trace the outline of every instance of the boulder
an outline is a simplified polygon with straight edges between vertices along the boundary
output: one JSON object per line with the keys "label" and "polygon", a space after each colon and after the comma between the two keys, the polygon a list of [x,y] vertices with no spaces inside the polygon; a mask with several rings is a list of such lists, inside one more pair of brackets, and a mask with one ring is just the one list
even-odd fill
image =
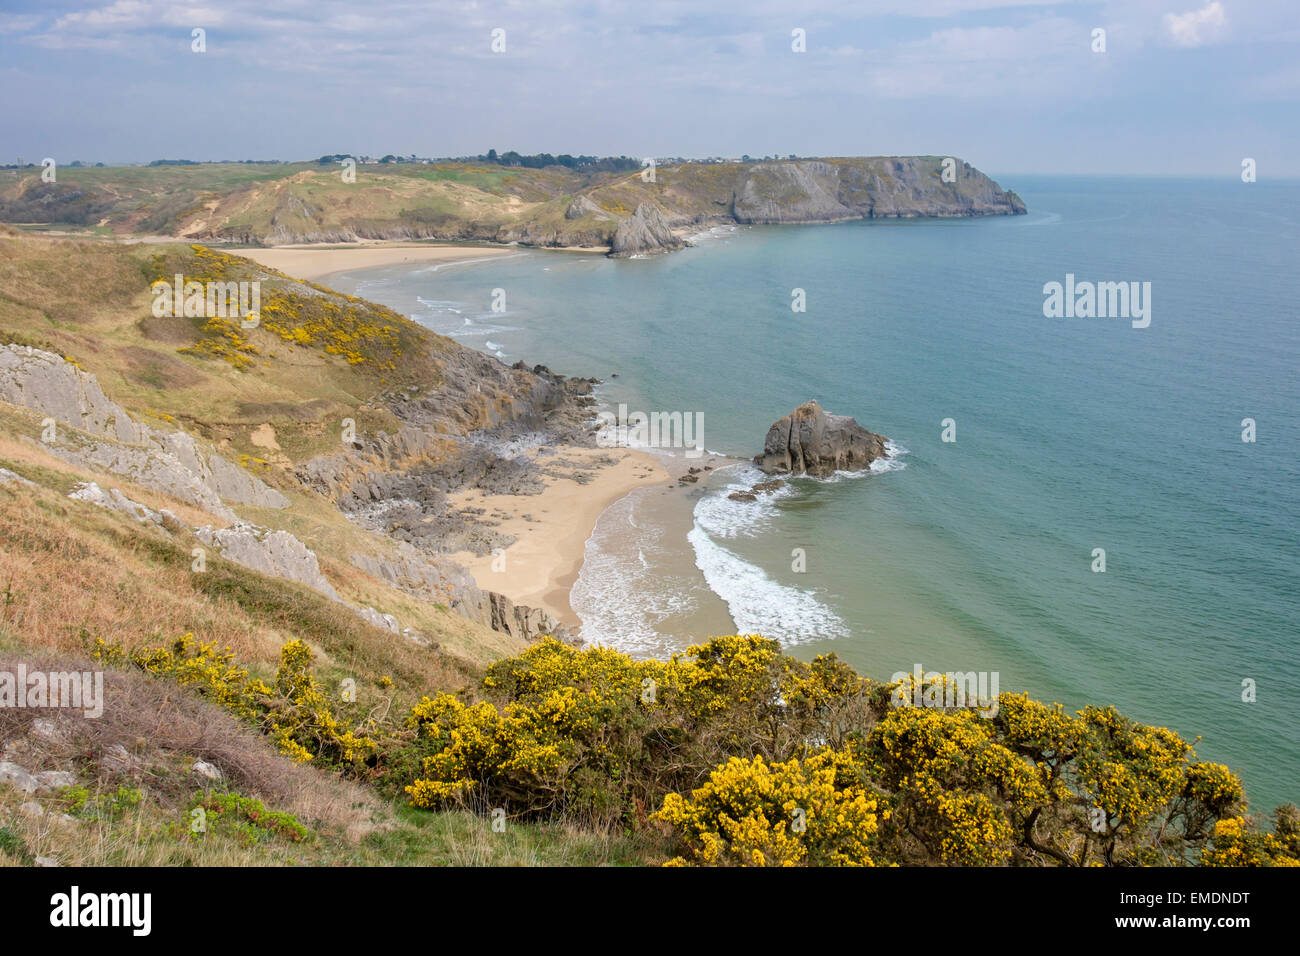
{"label": "boulder", "polygon": [[862,428],[852,417],[831,414],[824,411],[816,401],[809,401],[772,425],[767,433],[763,453],[755,457],[754,462],[764,472],[770,474],[805,474],[816,477],[829,476],[838,470],[853,471],[865,469],[876,459],[887,457],[886,438]]}
{"label": "boulder", "polygon": [[0,784],[7,784],[22,793],[29,794],[36,792],[39,788],[39,782],[37,778],[15,763],[8,761],[0,761]]}

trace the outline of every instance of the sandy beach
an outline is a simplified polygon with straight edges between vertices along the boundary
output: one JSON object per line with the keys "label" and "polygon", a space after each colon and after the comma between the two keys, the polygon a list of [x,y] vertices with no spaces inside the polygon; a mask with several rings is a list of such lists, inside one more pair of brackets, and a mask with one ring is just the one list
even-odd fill
{"label": "sandy beach", "polygon": [[585,483],[551,473],[544,477],[545,491],[535,495],[489,495],[477,490],[449,495],[455,508],[485,508],[484,518],[497,522],[497,529],[518,539],[500,554],[479,556],[464,551],[452,556],[469,570],[481,588],[502,593],[518,604],[544,608],[562,623],[575,626],[581,623],[569,604],[569,592],[584,562],[586,542],[603,510],[635,489],[668,483],[671,478],[657,457],[644,451],[558,446],[552,455],[537,458],[548,470],[591,475]]}
{"label": "sandy beach", "polygon": [[290,245],[235,250],[237,254],[297,278],[315,281],[334,273],[406,263],[462,261],[517,253],[518,249],[505,246],[459,246],[409,242],[363,241],[347,245]]}

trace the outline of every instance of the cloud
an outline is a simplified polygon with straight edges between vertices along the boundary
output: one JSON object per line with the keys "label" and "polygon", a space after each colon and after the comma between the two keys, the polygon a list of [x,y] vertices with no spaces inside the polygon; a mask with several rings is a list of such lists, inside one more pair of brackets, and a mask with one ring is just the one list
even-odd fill
{"label": "cloud", "polygon": [[1218,0],[1214,0],[1202,9],[1181,14],[1165,13],[1164,22],[1169,37],[1175,45],[1190,48],[1199,47],[1211,42],[1221,34],[1226,24],[1226,18],[1223,7]]}
{"label": "cloud", "polygon": [[878,95],[898,99],[939,96],[962,98],[996,97],[1033,90],[1035,96],[1077,90],[1082,65],[1090,65],[1087,26],[1062,18],[1041,18],[1020,27],[994,27],[950,28],[934,31],[926,38],[872,51],[872,91]]}
{"label": "cloud", "polygon": [[141,0],[118,0],[107,7],[66,14],[55,22],[54,30],[77,29],[96,30],[132,28],[147,25],[151,11],[149,5]]}
{"label": "cloud", "polygon": [[40,16],[28,14],[20,14],[0,13],[0,34],[16,33],[28,31],[37,26],[40,21]]}

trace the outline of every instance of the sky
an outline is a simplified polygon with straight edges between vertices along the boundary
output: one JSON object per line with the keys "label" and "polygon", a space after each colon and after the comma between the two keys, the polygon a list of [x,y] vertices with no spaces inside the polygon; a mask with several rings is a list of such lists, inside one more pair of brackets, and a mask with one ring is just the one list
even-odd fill
{"label": "sky", "polygon": [[957,156],[990,173],[1238,175],[1244,157],[1255,158],[1259,177],[1300,177],[1300,0],[1120,0],[1088,3],[1011,0],[743,0],[452,2],[436,0],[211,0],[207,2],[0,0],[0,161],[121,162],[161,159],[310,159],[324,154],[452,156],[508,151],[641,156],[927,154]]}

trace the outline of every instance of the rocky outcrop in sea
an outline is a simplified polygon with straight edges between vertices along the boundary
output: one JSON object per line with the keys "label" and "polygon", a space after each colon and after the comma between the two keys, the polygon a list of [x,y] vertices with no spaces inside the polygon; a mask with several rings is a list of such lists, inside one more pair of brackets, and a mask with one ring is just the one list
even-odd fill
{"label": "rocky outcrop in sea", "polygon": [[862,427],[851,417],[826,413],[816,401],[809,401],[772,425],[766,436],[763,453],[755,457],[754,462],[764,473],[826,477],[840,470],[855,471],[868,468],[873,461],[887,457],[886,438]]}

